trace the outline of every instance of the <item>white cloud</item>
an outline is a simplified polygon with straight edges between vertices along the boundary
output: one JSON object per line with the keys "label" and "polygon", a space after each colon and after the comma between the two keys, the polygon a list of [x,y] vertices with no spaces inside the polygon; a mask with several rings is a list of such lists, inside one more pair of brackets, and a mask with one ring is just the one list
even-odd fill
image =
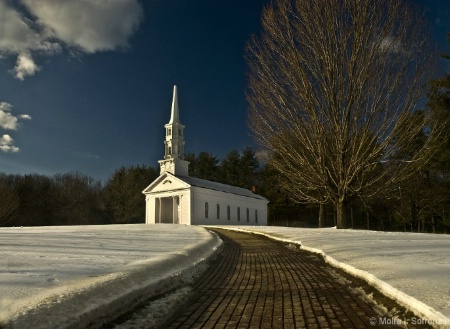
{"label": "white cloud", "polygon": [[[34,63],[32,55],[36,53],[49,55],[61,52],[64,48],[90,54],[100,51],[105,51],[128,47],[128,40],[137,29],[143,17],[143,9],[137,0],[22,0],[18,0],[19,5],[11,6],[8,0],[0,0],[0,59],[12,55],[18,56],[16,68],[12,71],[18,79],[23,79],[27,76],[33,75],[40,68]],[[28,12],[22,12],[24,7]]]}
{"label": "white cloud", "polygon": [[19,151],[19,148],[13,145],[14,143],[14,141],[9,135],[5,134],[1,137],[0,138],[0,149],[1,151],[6,153],[8,152],[15,153]]}
{"label": "white cloud", "polygon": [[30,12],[38,18],[38,23],[46,27],[48,33],[53,36],[71,46],[79,48],[84,52],[89,53],[93,53],[98,51],[113,50],[119,47],[124,47],[128,46],[128,39],[135,32],[142,18],[142,9],[139,3],[134,0],[42,0],[38,1],[32,0],[22,0]]}
{"label": "white cloud", "polygon": [[9,55],[16,55],[22,53],[26,53],[32,50],[47,53],[53,53],[61,51],[61,45],[45,33],[45,27],[38,24],[29,19],[15,8],[7,5],[6,0],[0,0],[0,59],[8,56]]}
{"label": "white cloud", "polygon": [[[31,116],[27,114],[23,114],[16,116],[11,113],[14,106],[6,102],[0,102],[0,128],[8,130],[16,130],[20,127],[19,119],[27,120],[31,120]],[[12,137],[8,134],[4,134],[0,139],[0,151],[7,153],[8,152],[14,153],[19,152],[19,148],[14,145],[14,141]]]}
{"label": "white cloud", "polygon": [[6,102],[0,102],[0,127],[4,129],[11,130],[17,130],[19,127],[19,119],[23,119],[30,120],[31,118],[32,117],[27,114],[23,114],[18,116],[16,116],[11,113],[12,109],[12,105]]}
{"label": "white cloud", "polygon": [[31,120],[31,116],[27,114],[24,114],[17,116],[22,119],[29,120]]}
{"label": "white cloud", "polygon": [[12,108],[11,104],[5,102],[1,102],[0,105],[0,127],[5,128],[3,129],[15,130],[17,129],[18,121],[17,117],[16,117],[11,114],[11,110]]}
{"label": "white cloud", "polygon": [[38,33],[37,33],[31,29],[23,15],[14,9],[8,6],[5,2],[5,0],[0,0],[0,52],[11,54],[18,53],[25,50],[39,48],[39,43],[41,38]]}
{"label": "white cloud", "polygon": [[95,154],[87,154],[88,159],[89,158],[100,159],[100,156]]}
{"label": "white cloud", "polygon": [[20,53],[18,56],[15,68],[11,72],[14,73],[15,77],[19,79],[20,80],[24,80],[26,76],[31,76],[35,74],[36,72],[40,70],[40,69],[34,62],[30,54],[28,53]]}

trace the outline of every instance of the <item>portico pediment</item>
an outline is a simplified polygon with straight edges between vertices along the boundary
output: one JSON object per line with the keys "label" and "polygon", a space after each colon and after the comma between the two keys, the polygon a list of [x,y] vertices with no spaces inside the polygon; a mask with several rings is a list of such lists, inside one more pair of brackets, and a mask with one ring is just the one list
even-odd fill
{"label": "portico pediment", "polygon": [[161,192],[172,191],[189,188],[190,185],[178,178],[171,174],[166,172],[161,175],[147,187],[147,188],[143,190],[142,194],[151,194]]}

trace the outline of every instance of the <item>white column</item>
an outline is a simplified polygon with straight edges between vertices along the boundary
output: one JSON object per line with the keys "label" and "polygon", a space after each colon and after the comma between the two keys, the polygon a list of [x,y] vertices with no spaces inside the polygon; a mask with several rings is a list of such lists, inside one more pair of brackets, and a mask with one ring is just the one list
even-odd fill
{"label": "white column", "polygon": [[157,198],[159,206],[158,209],[158,218],[156,222],[159,223],[161,223],[161,215],[162,205],[161,198]]}
{"label": "white column", "polygon": [[173,225],[175,223],[174,212],[174,196],[172,196],[172,221]]}
{"label": "white column", "polygon": [[178,201],[178,223],[181,224],[183,223],[183,214],[182,216],[183,212],[182,209],[183,209],[182,204],[183,199],[183,195],[180,195]]}

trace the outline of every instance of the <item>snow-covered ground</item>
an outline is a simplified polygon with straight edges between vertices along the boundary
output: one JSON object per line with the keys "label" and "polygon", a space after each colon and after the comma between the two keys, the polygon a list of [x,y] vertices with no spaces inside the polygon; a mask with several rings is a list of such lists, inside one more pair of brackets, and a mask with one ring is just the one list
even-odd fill
{"label": "snow-covered ground", "polygon": [[418,324],[422,320],[437,327],[448,328],[450,320],[450,235],[420,234],[396,232],[385,232],[358,230],[339,230],[332,228],[319,229],[278,227],[256,227],[240,226],[235,228],[264,234],[285,241],[300,244],[302,249],[322,254],[327,262],[365,280],[410,310],[420,318],[416,319]]}
{"label": "snow-covered ground", "polygon": [[201,227],[180,225],[137,225],[80,226],[9,228],[0,228],[0,328],[5,322],[9,328],[60,328],[75,324],[80,329],[92,321],[108,321],[110,317],[140,301],[144,298],[162,294],[189,280],[206,266],[204,260],[213,254],[222,241]]}
{"label": "snow-covered ground", "polygon": [[[202,227],[179,225],[136,225],[79,226],[18,228],[0,228],[0,325],[7,322],[11,328],[60,328],[74,324],[78,327],[83,327],[92,321],[99,323],[110,320],[110,316],[130,307],[146,298],[171,292],[158,303],[168,310],[171,299],[184,300],[188,291],[173,289],[191,280],[194,275],[206,267],[204,260],[211,256],[221,243],[217,238]],[[328,262],[364,279],[411,310],[422,319],[430,320],[436,327],[447,328],[450,315],[450,237],[442,235],[326,229],[239,226],[235,227],[224,227],[261,233],[285,241],[300,244],[303,249],[323,254]],[[158,311],[151,310],[154,323],[158,321]]]}

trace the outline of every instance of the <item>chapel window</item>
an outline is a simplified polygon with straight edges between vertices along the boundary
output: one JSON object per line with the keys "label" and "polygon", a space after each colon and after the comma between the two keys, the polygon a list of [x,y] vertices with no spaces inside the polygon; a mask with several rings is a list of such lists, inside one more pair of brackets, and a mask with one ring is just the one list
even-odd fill
{"label": "chapel window", "polygon": [[255,222],[258,223],[258,212],[259,211],[255,210]]}
{"label": "chapel window", "polygon": [[217,204],[217,219],[220,219],[220,206],[221,205]]}
{"label": "chapel window", "polygon": [[237,207],[237,220],[240,221],[240,207]]}
{"label": "chapel window", "polygon": [[250,218],[249,212],[249,208],[247,208],[246,211],[246,217],[248,223],[249,221],[249,216]]}
{"label": "chapel window", "polygon": [[230,220],[230,206],[227,206],[227,220]]}
{"label": "chapel window", "polygon": [[208,218],[209,212],[209,206],[207,201],[205,204],[205,218]]}

